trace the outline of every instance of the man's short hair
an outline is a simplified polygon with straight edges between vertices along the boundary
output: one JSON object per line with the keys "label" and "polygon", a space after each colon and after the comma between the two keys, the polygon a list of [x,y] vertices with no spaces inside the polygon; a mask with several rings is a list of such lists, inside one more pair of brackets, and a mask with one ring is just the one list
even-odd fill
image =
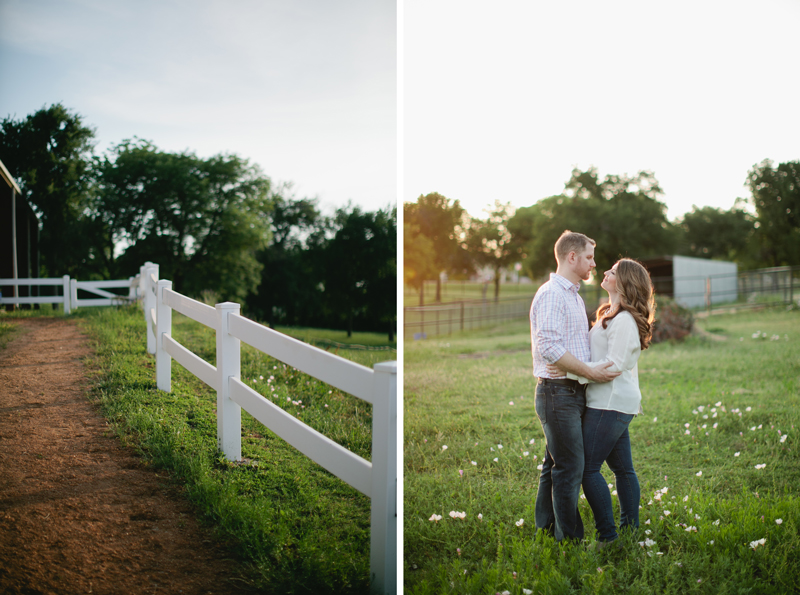
{"label": "man's short hair", "polygon": [[555,244],[554,250],[556,259],[558,263],[566,259],[570,252],[582,253],[586,249],[587,245],[596,246],[596,242],[592,239],[581,233],[573,232],[569,230],[565,230],[558,239]]}

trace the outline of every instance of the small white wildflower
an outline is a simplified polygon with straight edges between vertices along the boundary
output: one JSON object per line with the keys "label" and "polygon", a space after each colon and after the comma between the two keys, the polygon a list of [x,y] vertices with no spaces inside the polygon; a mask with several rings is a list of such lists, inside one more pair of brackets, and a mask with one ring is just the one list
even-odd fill
{"label": "small white wildflower", "polygon": [[529,442],[530,445],[531,443],[531,445],[535,443],[535,439],[531,439]]}
{"label": "small white wildflower", "polygon": [[495,462],[499,462],[499,460],[496,456],[493,460]]}
{"label": "small white wildflower", "polygon": [[443,451],[448,449],[448,446],[446,445],[442,445],[442,449]]}
{"label": "small white wildflower", "polygon": [[715,526],[719,526],[720,523],[720,519],[718,519],[712,523]]}
{"label": "small white wildflower", "polygon": [[439,515],[433,514],[428,520],[430,521],[437,522],[442,519],[441,515]]}
{"label": "small white wildflower", "polygon": [[758,464],[754,466],[756,467],[754,468],[758,469],[762,469],[766,467],[766,464]]}
{"label": "small white wildflower", "polygon": [[529,456],[529,451],[524,451],[522,455],[526,457]]}
{"label": "small white wildflower", "polygon": [[740,452],[736,452],[735,454],[734,452],[734,457],[738,457],[740,456]]}
{"label": "small white wildflower", "polygon": [[519,527],[523,526],[524,522],[524,519],[521,519],[514,524],[518,527]]}
{"label": "small white wildflower", "polygon": [[651,520],[649,519],[647,519],[644,524],[647,525],[651,524]]}
{"label": "small white wildflower", "polygon": [[766,542],[766,538],[762,538],[762,539],[751,542],[750,542],[749,546],[754,550],[760,545],[764,546]]}
{"label": "small white wildflower", "polygon": [[702,471],[698,471],[696,474],[696,476],[700,477],[701,475],[702,477]]}
{"label": "small white wildflower", "polygon": [[776,519],[775,523],[779,525],[783,523],[782,519],[778,518],[780,519]]}
{"label": "small white wildflower", "polygon": [[477,462],[473,461],[471,461],[471,463],[473,466],[477,466]]}
{"label": "small white wildflower", "polygon": [[780,439],[780,443],[784,443],[786,441],[788,434],[784,434]]}

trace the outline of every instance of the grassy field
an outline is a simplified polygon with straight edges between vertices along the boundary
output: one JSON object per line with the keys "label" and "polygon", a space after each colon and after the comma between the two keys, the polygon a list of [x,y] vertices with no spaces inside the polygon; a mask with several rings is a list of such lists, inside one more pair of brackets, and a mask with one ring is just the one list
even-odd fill
{"label": "grassy field", "polygon": [[[156,390],[154,358],[146,353],[145,326],[141,308],[125,308],[83,308],[74,315],[92,339],[95,356],[87,361],[92,381],[92,395],[124,443],[138,449],[148,465],[169,471],[173,480],[185,486],[186,496],[196,505],[199,518],[214,527],[234,558],[245,562],[240,585],[260,593],[363,593],[369,591],[370,500],[301,454],[242,411],[242,449],[245,464],[229,464],[216,449],[216,393],[174,362],[171,394]],[[299,419],[365,459],[371,459],[371,406],[242,344],[242,380]],[[173,337],[213,364],[215,356],[214,332],[175,312],[173,319]],[[397,359],[394,351],[340,349],[339,355],[370,367],[376,362]],[[314,335],[345,343],[346,336],[300,328],[298,336]],[[350,341],[372,345],[385,344],[385,337],[358,334]],[[44,311],[22,311],[13,316],[44,316]]]}
{"label": "grassy field", "polygon": [[[578,546],[561,545],[535,531],[534,505],[544,447],[543,433],[534,410],[529,331],[525,322],[430,341],[406,342],[404,356],[404,577],[407,594],[581,593],[787,593],[800,591],[800,518],[798,437],[800,422],[800,310],[779,308],[706,318],[697,324],[711,335],[693,337],[681,344],[659,344],[644,352],[639,364],[644,413],[631,424],[632,449],[642,489],[639,533],[624,537],[622,551],[595,553],[586,547],[593,539],[594,518],[584,498],[579,504],[588,538]],[[603,467],[612,491],[615,478]],[[462,520],[450,512],[466,513]]]}

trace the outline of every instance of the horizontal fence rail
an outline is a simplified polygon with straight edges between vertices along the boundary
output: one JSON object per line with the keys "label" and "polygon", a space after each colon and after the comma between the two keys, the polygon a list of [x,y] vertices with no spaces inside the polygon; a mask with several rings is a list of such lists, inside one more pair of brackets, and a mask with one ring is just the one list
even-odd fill
{"label": "horizontal fence rail", "polygon": [[265,426],[305,455],[368,497],[372,495],[372,487],[371,478],[372,464],[309,427],[237,379],[232,377],[231,398]]}
{"label": "horizontal fence rail", "polygon": [[[243,409],[293,447],[371,499],[371,533],[370,562],[372,593],[396,593],[397,529],[397,362],[383,362],[369,369],[283,334],[241,316],[239,304],[226,302],[211,307],[172,290],[172,281],[158,279],[158,264],[146,263],[132,282],[141,298],[146,323],[148,351],[156,356],[156,387],[167,392],[171,391],[171,363],[173,359],[217,392],[217,428],[218,446],[229,460],[241,460],[241,413]],[[372,461],[367,461],[304,423],[243,383],[240,376],[240,348],[242,342],[298,370],[367,402],[372,404]],[[214,330],[216,335],[216,367],[205,361],[172,337],[172,314],[174,310]]]}
{"label": "horizontal fence rail", "polygon": [[373,371],[360,365],[273,330],[243,317],[237,316],[230,319],[230,333],[247,344],[297,369],[339,389],[372,404],[374,403],[373,390]]}

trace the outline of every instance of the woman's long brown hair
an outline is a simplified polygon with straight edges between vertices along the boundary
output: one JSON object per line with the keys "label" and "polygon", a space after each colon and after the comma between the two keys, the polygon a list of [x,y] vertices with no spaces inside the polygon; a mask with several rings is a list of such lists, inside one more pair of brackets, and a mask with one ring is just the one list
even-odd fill
{"label": "woman's long brown hair", "polygon": [[633,317],[638,327],[641,349],[647,349],[651,341],[655,316],[655,307],[654,290],[649,274],[642,264],[632,259],[624,258],[618,261],[616,271],[616,290],[619,295],[618,308],[612,312],[610,303],[602,304],[597,311],[595,324],[602,323],[604,329],[607,328],[607,323],[623,310],[629,312]]}

